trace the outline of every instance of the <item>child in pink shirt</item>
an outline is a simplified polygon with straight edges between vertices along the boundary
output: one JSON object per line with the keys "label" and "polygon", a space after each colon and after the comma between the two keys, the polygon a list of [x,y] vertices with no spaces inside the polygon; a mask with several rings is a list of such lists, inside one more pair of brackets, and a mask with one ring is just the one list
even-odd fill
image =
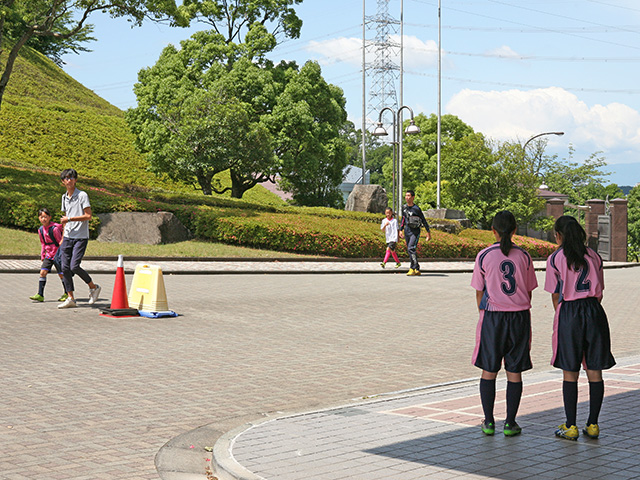
{"label": "child in pink shirt", "polygon": [[[38,213],[41,226],[38,231],[41,243],[41,257],[42,263],[40,273],[38,293],[28,298],[34,301],[40,302],[44,302],[44,292],[48,273],[54,265],[62,282],[63,277],[61,273],[61,268],[58,255],[59,247],[63,239],[63,225],[51,221],[51,214],[47,208],[41,208]],[[62,301],[66,300],[67,295],[63,285],[63,296],[57,301]]]}
{"label": "child in pink shirt", "polygon": [[601,305],[604,287],[603,262],[598,253],[586,246],[586,232],[574,217],[564,215],[558,218],[554,226],[558,250],[548,257],[545,282],[545,290],[551,294],[555,311],[552,341],[553,356],[551,362],[554,367],[563,370],[563,398],[566,420],[555,432],[556,436],[575,441],[579,436],[577,425],[578,382],[581,366],[585,369],[589,383],[589,415],[583,433],[590,438],[598,438],[600,432],[598,419],[604,397],[604,383],[602,371],[615,366],[615,360],[611,352],[611,340],[607,316]]}
{"label": "child in pink shirt", "polygon": [[398,226],[397,221],[394,217],[393,209],[387,207],[385,211],[385,217],[382,221],[381,226],[381,230],[385,231],[385,235],[387,247],[383,262],[379,265],[384,269],[390,256],[393,256],[396,263],[396,268],[402,266],[396,252],[396,248],[398,240]]}
{"label": "child in pink shirt", "polygon": [[496,214],[492,223],[492,230],[497,242],[479,252],[476,258],[471,284],[476,290],[476,298],[480,316],[477,328],[476,345],[471,363],[482,369],[480,384],[480,396],[485,418],[481,426],[484,435],[493,435],[495,431],[494,407],[496,392],[496,379],[503,362],[507,377],[506,404],[507,409],[503,432],[506,437],[521,434],[521,428],[515,421],[522,394],[522,372],[532,368],[530,354],[531,332],[530,310],[531,306],[531,292],[538,286],[532,260],[528,253],[511,242],[516,229],[516,219],[510,211],[503,211]]}

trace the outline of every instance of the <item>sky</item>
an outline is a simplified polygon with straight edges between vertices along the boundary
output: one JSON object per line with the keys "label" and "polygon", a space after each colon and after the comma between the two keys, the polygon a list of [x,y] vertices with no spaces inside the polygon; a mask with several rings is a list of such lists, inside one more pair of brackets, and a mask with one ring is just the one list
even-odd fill
{"label": "sky", "polygon": [[[636,185],[640,180],[640,4],[631,0],[441,0],[441,113],[456,115],[476,131],[498,141],[526,141],[538,133],[563,131],[564,136],[547,136],[547,153],[579,163],[595,154],[605,158],[611,173],[605,180],[620,185]],[[206,26],[197,24],[185,30],[151,22],[134,28],[126,20],[97,15],[91,17],[97,41],[88,45],[92,52],[66,55],[64,71],[123,111],[137,104],[132,88],[140,70],[155,64],[163,48],[170,43],[175,45]],[[344,90],[349,118],[359,128],[362,122],[362,28],[363,2],[359,0],[305,0],[294,8],[303,22],[300,39],[282,41],[270,56],[272,60],[318,61],[322,68],[324,79]],[[402,8],[404,22],[403,77],[403,103],[416,113],[436,114],[438,105],[438,0],[387,0],[388,14],[399,21]],[[371,19],[378,14],[378,5],[386,0],[365,0],[367,43],[373,42],[376,33]],[[366,93],[369,100],[374,77],[367,75]],[[369,65],[375,61],[372,47],[368,47],[366,60]],[[366,107],[369,118],[378,116],[376,111]],[[390,40],[400,43],[399,29]],[[399,55],[392,52],[392,61],[399,65]],[[399,79],[395,85],[399,97]]]}

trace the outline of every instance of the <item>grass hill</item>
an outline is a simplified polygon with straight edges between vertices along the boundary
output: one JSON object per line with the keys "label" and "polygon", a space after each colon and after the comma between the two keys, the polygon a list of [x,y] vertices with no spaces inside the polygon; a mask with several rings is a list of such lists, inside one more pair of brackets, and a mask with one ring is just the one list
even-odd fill
{"label": "grass hill", "polygon": [[[135,150],[133,136],[126,123],[123,112],[76,81],[46,57],[30,48],[23,48],[17,60],[0,109],[0,164],[37,168],[46,171],[57,172],[70,167],[74,168],[83,176],[107,182],[129,184],[173,191],[194,192],[193,186],[174,182],[166,178],[158,178],[147,171],[148,165],[142,155]],[[247,199],[260,202],[284,203],[276,196],[259,186],[246,194]],[[221,180],[224,184],[228,182],[223,175]]]}
{"label": "grass hill", "polygon": [[[24,49],[18,60],[0,110],[0,225],[35,232],[38,226],[37,209],[45,205],[53,212],[59,212],[60,196],[63,192],[58,175],[62,169],[73,167],[80,173],[79,187],[89,193],[94,214],[122,211],[171,211],[201,240],[275,251],[344,257],[380,257],[385,250],[384,237],[379,229],[380,215],[321,208],[291,207],[259,185],[246,193],[241,201],[227,196],[204,196],[189,186],[156,177],[148,172],[145,160],[134,148],[134,139],[127,126],[122,112],[75,81],[45,57],[31,49]],[[434,258],[473,257],[479,250],[493,241],[491,234],[468,231],[458,235],[434,231],[434,241],[419,244],[418,255]],[[521,237],[517,242],[530,251],[534,257],[544,257],[553,250],[554,245]],[[95,236],[100,220],[95,215],[89,226]],[[228,184],[228,176],[220,181]]]}
{"label": "grass hill", "polygon": [[18,58],[0,110],[0,160],[6,164],[38,167],[46,170],[60,171],[71,166],[86,176],[106,179],[115,174],[124,182],[150,185],[160,184],[146,172],[147,165],[142,157],[134,148],[132,135],[128,130],[122,112],[71,78],[46,57],[28,48],[23,48],[22,53]]}

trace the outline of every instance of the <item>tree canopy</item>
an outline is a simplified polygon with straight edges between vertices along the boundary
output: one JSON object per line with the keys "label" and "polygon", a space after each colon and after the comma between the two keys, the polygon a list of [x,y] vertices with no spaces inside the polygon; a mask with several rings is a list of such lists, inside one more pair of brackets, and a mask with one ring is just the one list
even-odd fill
{"label": "tree canopy", "polygon": [[[588,200],[596,198],[600,199],[624,197],[623,193],[616,184],[607,183],[605,177],[610,174],[603,170],[607,164],[605,159],[600,152],[593,153],[581,163],[574,161],[574,150],[570,145],[567,159],[559,160],[556,155],[550,156],[537,154],[533,158],[526,157],[537,177],[543,179],[549,190],[568,195],[570,204],[577,206],[584,206]],[[540,139],[536,151],[543,150],[547,140]]]}
{"label": "tree canopy", "polygon": [[628,255],[628,259],[636,261],[640,261],[640,185],[636,185],[629,193],[627,197],[628,203],[628,242],[629,246]]}
{"label": "tree canopy", "polygon": [[[0,64],[0,107],[4,93],[9,82],[15,61],[20,50],[28,43],[55,58],[68,49],[76,51],[85,49],[81,44],[91,39],[92,28],[88,23],[89,16],[96,12],[106,12],[115,17],[126,16],[136,24],[140,24],[144,18],[162,19],[175,16],[177,12],[174,0],[0,0],[0,54],[3,54]],[[8,55],[4,56],[4,50],[7,45],[11,46]]]}
{"label": "tree canopy", "polygon": [[314,62],[307,62],[298,73],[288,70],[287,75],[288,79],[285,89],[279,97],[271,115],[267,117],[266,121],[275,137],[275,151],[281,162],[282,189],[292,193],[295,201],[301,205],[334,206],[341,204],[342,196],[338,188],[343,178],[343,171],[347,164],[346,143],[340,136],[341,130],[347,119],[345,107],[346,102],[341,89],[328,83],[322,78],[320,66]]}
{"label": "tree canopy", "polygon": [[289,38],[299,38],[302,23],[292,6],[302,3],[303,0],[184,0],[179,9],[181,17],[189,19],[196,19],[211,26],[215,32],[222,36],[227,43],[248,44],[253,43],[246,36],[256,24],[261,25],[267,32],[271,26],[270,34],[275,37],[281,34]]}
{"label": "tree canopy", "polygon": [[[273,180],[276,174],[281,175],[283,190],[292,192],[295,201],[306,204],[334,205],[339,200],[335,195],[345,163],[344,147],[338,136],[346,118],[345,101],[341,90],[324,82],[318,63],[309,62],[300,69],[295,63],[283,62],[276,66],[264,59],[264,54],[274,47],[274,39],[260,23],[252,25],[243,44],[228,43],[222,35],[214,30],[199,32],[181,43],[181,48],[167,46],[155,65],[139,72],[139,81],[134,88],[139,105],[127,112],[127,119],[137,138],[137,147],[148,155],[153,169],[193,183],[206,194],[223,192],[230,189],[233,197],[241,198],[244,192],[258,183]],[[212,181],[215,174],[228,168],[233,185],[224,188]]]}

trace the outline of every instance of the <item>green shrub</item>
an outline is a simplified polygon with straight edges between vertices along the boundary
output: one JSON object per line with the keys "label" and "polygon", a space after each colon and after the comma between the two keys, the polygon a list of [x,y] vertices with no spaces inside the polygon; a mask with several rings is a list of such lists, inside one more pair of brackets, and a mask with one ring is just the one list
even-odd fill
{"label": "green shrub", "polygon": [[[524,236],[514,235],[513,240],[514,243],[524,249],[534,258],[545,258],[555,251],[557,247],[557,245],[546,241]],[[482,242],[487,245],[495,242],[494,234],[489,230],[465,229],[458,234],[462,237],[476,240]]]}

